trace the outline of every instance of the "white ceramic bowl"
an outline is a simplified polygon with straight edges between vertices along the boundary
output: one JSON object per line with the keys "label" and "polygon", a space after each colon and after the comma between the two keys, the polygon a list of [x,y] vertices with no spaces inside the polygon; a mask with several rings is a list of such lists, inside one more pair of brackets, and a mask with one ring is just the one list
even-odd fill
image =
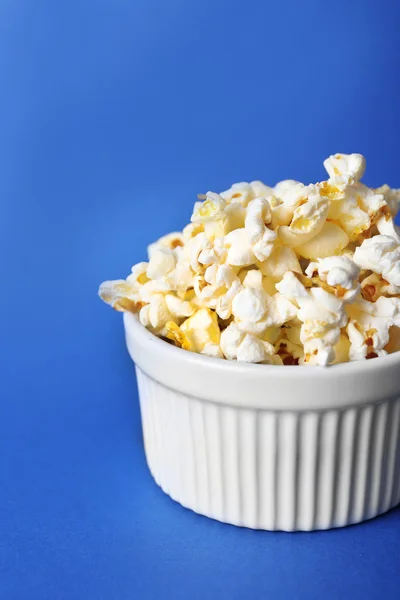
{"label": "white ceramic bowl", "polygon": [[400,502],[400,352],[382,358],[333,366],[327,368],[256,365],[209,358],[177,348],[157,338],[144,328],[132,314],[124,313],[127,348],[136,365],[146,456],[151,473],[164,491],[181,504],[199,513],[227,523],[258,529],[295,531],[333,528],[360,522],[385,512]]}

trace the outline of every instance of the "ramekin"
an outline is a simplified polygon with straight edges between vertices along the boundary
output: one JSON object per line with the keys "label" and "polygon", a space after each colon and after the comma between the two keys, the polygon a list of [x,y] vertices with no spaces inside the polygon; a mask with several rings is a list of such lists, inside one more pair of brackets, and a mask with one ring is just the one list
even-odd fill
{"label": "ramekin", "polygon": [[134,315],[125,312],[124,321],[128,351],[136,366],[146,458],[151,472],[158,485],[176,501],[198,513],[227,523],[257,529],[285,531],[327,529],[361,522],[385,512],[400,502],[400,352],[381,358],[332,366],[328,368],[255,365],[206,357],[177,348],[156,337],[143,327]]}

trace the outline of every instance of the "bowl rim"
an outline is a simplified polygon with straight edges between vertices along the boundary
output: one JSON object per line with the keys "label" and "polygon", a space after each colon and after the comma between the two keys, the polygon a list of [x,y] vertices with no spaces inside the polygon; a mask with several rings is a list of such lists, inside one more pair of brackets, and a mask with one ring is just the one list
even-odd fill
{"label": "bowl rim", "polygon": [[[211,357],[181,349],[156,336],[142,325],[137,316],[126,311],[123,316],[128,350],[137,366],[155,380],[169,388],[207,400],[250,407],[270,408],[275,410],[317,408],[335,407],[365,404],[382,401],[391,397],[400,396],[400,351],[375,359],[341,363],[327,367],[313,366],[281,366],[249,363]],[[256,386],[267,384],[275,388],[280,385],[280,398],[275,401],[266,399],[262,400],[259,393],[255,394]],[[248,393],[258,397],[246,402],[240,400],[244,385],[239,385],[236,394],[233,384],[242,381],[247,383]],[[188,380],[202,376],[202,384],[201,389]],[[316,392],[325,394],[327,398],[319,403],[315,399]],[[290,400],[289,395],[302,398],[300,402]],[[309,400],[304,396],[308,387]],[[206,384],[208,379],[212,380],[210,385]],[[231,402],[227,399],[231,393]],[[220,387],[225,386],[225,392]]]}

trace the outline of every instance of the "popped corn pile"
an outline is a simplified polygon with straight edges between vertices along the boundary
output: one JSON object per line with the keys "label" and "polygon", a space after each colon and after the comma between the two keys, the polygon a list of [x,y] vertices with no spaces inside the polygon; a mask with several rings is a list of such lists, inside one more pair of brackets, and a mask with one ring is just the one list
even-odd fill
{"label": "popped corn pile", "polygon": [[384,186],[374,190],[359,182],[365,170],[365,158],[359,154],[336,154],[323,161],[329,178],[321,183],[307,185],[291,180],[281,181],[272,188],[259,181],[234,184],[230,189],[219,194],[208,192],[195,203],[191,221],[182,232],[168,234],[148,247],[149,260],[135,265],[126,280],[106,281],[99,288],[100,297],[117,310],[137,313],[142,324],[156,335],[186,350],[229,360],[280,365],[326,365],[381,356],[400,349],[400,237],[393,220],[398,210],[400,191]]}

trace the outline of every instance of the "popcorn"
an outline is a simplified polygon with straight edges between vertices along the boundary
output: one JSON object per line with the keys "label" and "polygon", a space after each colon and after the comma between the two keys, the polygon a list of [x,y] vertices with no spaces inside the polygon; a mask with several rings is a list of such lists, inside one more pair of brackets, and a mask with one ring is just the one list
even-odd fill
{"label": "popcorn", "polygon": [[205,278],[198,278],[195,287],[197,296],[202,299],[203,303],[209,307],[215,309],[217,313],[222,319],[226,319],[231,316],[232,304],[233,299],[241,286],[240,280],[230,266],[226,265],[212,265],[206,271]]}
{"label": "popcorn", "polygon": [[270,187],[264,184],[263,182],[259,181],[252,181],[250,185],[255,198],[261,198],[259,197],[267,198],[273,195],[273,188]]}
{"label": "popcorn", "polygon": [[147,269],[147,277],[150,279],[159,279],[165,277],[175,268],[176,264],[176,256],[174,255],[174,251],[167,248],[154,248],[152,251],[149,263]]}
{"label": "popcorn", "polygon": [[[364,299],[371,302],[376,302],[380,296],[389,296],[400,295],[400,286],[395,286],[386,281],[382,276],[372,272],[371,274],[364,277],[361,282],[361,294]],[[364,271],[361,273],[368,273],[368,271]]]}
{"label": "popcorn", "polygon": [[346,334],[342,333],[339,338],[339,341],[334,345],[335,358],[332,364],[338,364],[344,362],[348,362],[350,359],[349,353],[350,351],[350,342],[348,337]]}
{"label": "popcorn", "polygon": [[227,260],[230,265],[237,266],[248,266],[253,264],[256,260],[256,258],[248,241],[248,236],[245,229],[241,228],[233,231],[225,236],[225,244],[228,250]]}
{"label": "popcorn", "polygon": [[[204,225],[205,224],[196,222],[197,223],[190,223],[184,227],[183,231],[182,232],[183,238],[186,244],[190,239],[191,239],[195,237],[199,234],[204,232]],[[196,211],[196,205],[194,210]]]}
{"label": "popcorn", "polygon": [[218,239],[202,250],[198,258],[198,262],[204,267],[203,273],[197,277],[194,285],[197,295],[209,308],[213,308],[221,318],[226,319],[230,317],[231,313],[231,304],[234,296],[240,287],[241,283],[236,273],[237,269],[226,262],[227,256],[227,251],[223,243],[223,239]]}
{"label": "popcorn", "polygon": [[322,283],[326,283],[328,287],[327,291],[333,293],[345,302],[351,302],[358,294],[360,290],[360,285],[358,282],[360,271],[359,267],[350,258],[342,256],[333,256],[325,258],[319,259],[315,262],[311,262],[304,273],[314,281],[318,276],[321,282],[320,286],[323,287]]}
{"label": "popcorn", "polygon": [[174,317],[188,317],[192,316],[196,309],[196,307],[194,303],[187,300],[180,299],[180,298],[172,294],[166,294],[165,297],[166,304],[169,311]]}
{"label": "popcorn", "polygon": [[386,185],[373,189],[359,182],[365,169],[365,158],[358,154],[334,154],[324,161],[329,180],[309,185],[293,180],[284,180],[271,187],[260,181],[241,182],[218,194],[210,191],[195,202],[191,221],[183,230],[162,237],[148,247],[148,261],[135,265],[126,280],[107,281],[100,285],[99,296],[116,310],[134,312],[142,324],[156,335],[182,349],[216,358],[274,365],[327,365],[376,357],[400,350],[400,229],[392,222],[399,209],[400,191]]}
{"label": "popcorn", "polygon": [[179,256],[174,269],[166,274],[166,281],[170,287],[171,291],[175,291],[179,297],[183,297],[189,289],[193,289],[195,277],[194,273],[183,252]]}
{"label": "popcorn", "polygon": [[231,188],[230,188],[219,195],[230,204],[235,204],[243,206],[241,207],[246,207],[250,201],[261,196],[265,198],[269,196],[273,193],[273,189],[260,181],[252,181],[251,183],[243,182],[233,184]]}
{"label": "popcorn", "polygon": [[248,205],[245,222],[245,230],[247,235],[248,241],[257,260],[264,261],[271,254],[275,240],[277,236],[275,232],[268,228],[267,224],[271,223],[271,212],[269,202],[264,198],[256,198]]}
{"label": "popcorn", "polygon": [[224,356],[220,347],[219,344],[207,343],[201,352],[201,354],[211,357],[216,358],[224,358]]}
{"label": "popcorn", "polygon": [[335,154],[327,158],[324,162],[324,166],[329,175],[329,184],[340,189],[359,181],[363,175],[365,170],[365,158],[359,154],[352,154],[348,155],[344,154]]}
{"label": "popcorn", "polygon": [[196,224],[202,224],[207,238],[212,240],[220,236],[224,235],[226,227],[225,228],[227,217],[227,202],[218,194],[211,192],[207,192],[204,202],[195,205],[191,221]]}
{"label": "popcorn", "polygon": [[235,279],[230,285],[225,293],[218,296],[216,308],[216,313],[220,318],[225,320],[231,317],[232,313],[232,306],[233,300],[241,288],[240,280]]}
{"label": "popcorn", "polygon": [[154,294],[162,293],[163,294],[171,291],[170,285],[167,281],[162,279],[156,280],[149,280],[139,288],[138,295],[139,300],[144,303],[149,303]]}
{"label": "popcorn", "polygon": [[308,241],[297,246],[296,250],[299,255],[304,258],[311,259],[323,258],[338,254],[345,249],[349,242],[349,238],[346,232],[340,227],[334,223],[326,221],[318,234],[313,237]]}
{"label": "popcorn", "polygon": [[317,235],[324,225],[329,209],[329,202],[324,198],[316,194],[311,196],[307,201],[299,206],[294,210],[292,220],[289,226],[281,226],[278,231],[282,243],[290,247],[295,247],[307,242]]}
{"label": "popcorn", "polygon": [[248,272],[247,276],[243,282],[243,286],[233,299],[232,306],[232,313],[240,330],[250,333],[263,334],[268,328],[280,326],[285,322],[295,316],[296,312],[292,304],[279,294],[271,296],[266,293],[263,287],[263,278],[261,272],[257,270],[253,270]]}
{"label": "popcorn", "polygon": [[389,331],[392,326],[400,327],[400,300],[397,298],[387,298],[382,296],[375,302],[371,302],[361,299],[356,303],[347,307],[347,311],[350,319],[347,327],[347,331],[350,342],[350,360],[357,360],[382,356],[386,354],[385,346],[389,343]]}
{"label": "popcorn", "polygon": [[369,230],[371,225],[371,220],[369,215],[360,206],[355,195],[348,193],[340,200],[335,202],[331,202],[327,218],[332,222],[340,226],[347,235],[351,242],[356,241],[360,235]]}
{"label": "popcorn", "polygon": [[139,290],[141,286],[149,281],[147,274],[148,262],[140,262],[132,267],[131,274],[127,277],[126,281],[137,291]]}
{"label": "popcorn", "polygon": [[236,203],[240,204],[245,207],[250,200],[254,198],[254,193],[251,184],[243,182],[233,184],[231,188],[221,193],[220,196],[227,202],[232,203]]}
{"label": "popcorn", "polygon": [[287,272],[282,279],[276,286],[277,290],[285,297],[289,299],[293,302],[299,307],[299,300],[307,300],[309,296],[307,290],[293,272]]}
{"label": "popcorn", "polygon": [[376,222],[376,227],[378,232],[383,235],[387,235],[395,238],[400,241],[400,228],[394,224],[392,217],[386,213],[379,217],[379,218]]}
{"label": "popcorn", "polygon": [[202,251],[207,248],[209,244],[209,240],[204,232],[201,232],[196,235],[188,240],[185,245],[184,250],[184,254],[187,261],[191,268],[194,273],[200,273],[203,271],[203,267],[199,261],[199,257]]}
{"label": "popcorn", "polygon": [[135,313],[139,311],[143,305],[140,293],[142,289],[149,281],[147,274],[148,263],[142,262],[132,267],[131,273],[126,280],[120,280],[106,281],[101,284],[98,292],[101,299],[118,311],[127,311]]}
{"label": "popcorn", "polygon": [[206,223],[220,220],[225,218],[225,209],[227,202],[219,195],[212,192],[208,192],[205,197],[205,201],[196,207],[191,219],[192,223]]}
{"label": "popcorn", "polygon": [[391,284],[395,286],[400,286],[400,244],[399,240],[393,237],[384,235],[377,235],[372,238],[364,240],[360,247],[356,248],[354,255],[354,261],[360,268],[368,270],[381,275]]}
{"label": "popcorn", "polygon": [[213,242],[205,246],[201,251],[198,257],[198,262],[203,265],[209,266],[226,258],[226,250],[223,243],[223,239],[218,239]]}
{"label": "popcorn", "polygon": [[165,335],[165,326],[170,321],[176,321],[176,320],[170,311],[167,304],[165,295],[161,293],[153,293],[150,298],[149,303],[140,310],[139,317],[140,320],[143,325],[152,329],[156,333],[160,335]]}
{"label": "popcorn", "polygon": [[356,196],[356,200],[361,209],[371,217],[372,221],[382,208],[383,209],[387,208],[387,204],[383,194],[376,193],[376,189],[375,191],[360,183],[355,184],[357,185],[352,186],[351,193]]}
{"label": "popcorn", "polygon": [[375,192],[383,195],[386,202],[389,208],[392,217],[395,218],[399,210],[400,196],[400,189],[392,189],[386,184],[376,189],[375,188]]}
{"label": "popcorn", "polygon": [[400,350],[400,327],[396,326],[392,326],[389,332],[389,341],[387,345],[385,347],[386,352],[388,353],[392,353]]}
{"label": "popcorn", "polygon": [[245,223],[246,213],[246,208],[238,203],[234,202],[226,207],[226,219],[224,223],[224,235],[236,229],[243,228]]}
{"label": "popcorn", "polygon": [[179,329],[184,338],[192,351],[202,353],[206,351],[210,351],[210,345],[215,346],[219,346],[220,340],[220,330],[216,313],[206,308],[202,308],[197,311],[182,323]]}
{"label": "popcorn", "polygon": [[299,273],[302,273],[299,261],[295,252],[292,248],[280,245],[274,247],[274,249],[267,259],[264,262],[257,264],[262,274],[270,277],[279,282],[287,271],[291,271]]}
{"label": "popcorn", "polygon": [[237,321],[239,322],[249,323],[249,327],[253,327],[262,320],[263,324],[260,331],[260,333],[269,326],[263,321],[268,311],[268,304],[269,298],[262,288],[250,287],[245,286],[240,290],[233,300],[232,307],[232,312]]}
{"label": "popcorn", "polygon": [[284,365],[297,365],[304,360],[304,351],[303,346],[300,340],[300,327],[295,327],[286,326],[282,328],[282,334],[276,342],[275,347],[276,352],[281,358]]}
{"label": "popcorn", "polygon": [[102,283],[99,289],[99,295],[102,300],[118,311],[124,311],[137,312],[142,307],[135,289],[130,283],[124,280],[114,280],[112,281],[106,281]]}
{"label": "popcorn", "polygon": [[351,241],[354,241],[363,233],[367,235],[371,227],[385,211],[389,209],[382,193],[378,195],[375,191],[360,183],[356,183],[346,189],[341,199],[337,202],[332,202],[329,209],[328,218],[339,223],[349,237]]}
{"label": "popcorn", "polygon": [[284,296],[298,306],[297,318],[302,324],[300,330],[300,340],[304,347],[304,363],[323,365],[330,364],[335,358],[334,345],[339,341],[340,330],[347,322],[347,316],[344,310],[343,302],[330,293],[319,287],[307,289],[292,272],[288,272],[276,287]]}
{"label": "popcorn", "polygon": [[175,345],[185,350],[194,351],[193,345],[190,341],[184,334],[181,330],[179,326],[173,321],[169,321],[166,325],[166,333],[165,335],[166,339],[170,340],[175,343]]}
{"label": "popcorn", "polygon": [[225,357],[229,360],[236,360],[245,362],[260,363],[270,363],[275,351],[274,347],[269,343],[262,340],[254,335],[241,331],[235,323],[231,323],[221,334],[221,349]]}
{"label": "popcorn", "polygon": [[285,206],[294,208],[302,201],[307,199],[311,191],[310,187],[306,186],[302,183],[294,180],[283,180],[277,184],[273,189],[273,195],[282,201]]}
{"label": "popcorn", "polygon": [[150,259],[155,251],[167,249],[168,250],[173,250],[176,248],[184,246],[184,235],[180,232],[173,232],[162,237],[152,244],[148,245],[148,255]]}
{"label": "popcorn", "polygon": [[294,207],[286,205],[282,200],[273,196],[268,197],[268,201],[270,205],[271,213],[271,228],[275,231],[280,225],[288,226],[293,218]]}
{"label": "popcorn", "polygon": [[237,266],[247,266],[253,264],[258,260],[263,261],[270,255],[273,249],[277,234],[266,226],[271,222],[271,212],[269,202],[264,198],[256,198],[249,203],[246,212],[244,227],[229,232],[225,237],[224,242],[227,249],[227,262],[232,265]]}

